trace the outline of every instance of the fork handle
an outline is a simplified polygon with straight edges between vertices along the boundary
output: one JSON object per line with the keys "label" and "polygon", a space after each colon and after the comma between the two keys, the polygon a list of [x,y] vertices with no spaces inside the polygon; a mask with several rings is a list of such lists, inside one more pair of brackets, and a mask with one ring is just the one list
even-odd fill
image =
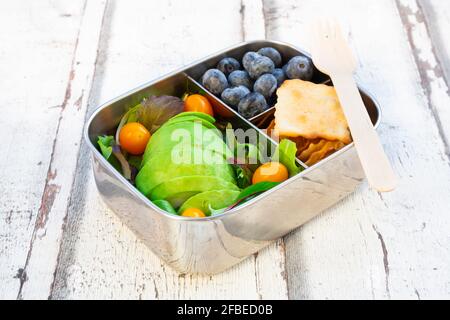
{"label": "fork handle", "polygon": [[369,185],[380,192],[389,192],[396,188],[397,178],[387,157],[384,151],[378,136],[368,114],[352,74],[340,74],[338,75],[331,75],[332,80],[347,120],[358,155],[364,171],[368,179]]}

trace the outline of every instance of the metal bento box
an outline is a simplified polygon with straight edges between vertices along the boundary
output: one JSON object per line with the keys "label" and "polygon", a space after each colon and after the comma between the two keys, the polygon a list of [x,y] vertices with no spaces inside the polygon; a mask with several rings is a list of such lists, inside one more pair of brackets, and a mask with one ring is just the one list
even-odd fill
{"label": "metal bento box", "polygon": [[[245,119],[207,91],[197,81],[206,70],[216,65],[219,60],[225,57],[241,58],[246,51],[255,51],[262,47],[274,47],[286,58],[298,55],[309,55],[303,51],[291,45],[276,41],[262,40],[241,43],[132,90],[100,106],[88,120],[84,134],[86,140],[92,152],[94,177],[99,191],[105,202],[132,231],[158,256],[175,269],[182,273],[194,273],[213,274],[221,272],[243,260],[316,216],[354,191],[365,177],[353,144],[347,146],[311,167],[299,162],[304,167],[304,171],[249,201],[224,213],[200,219],[187,218],[167,213],[156,206],[121,175],[102,155],[96,148],[96,137],[116,128],[122,116],[130,106],[134,106],[149,95],[181,95],[188,86],[206,94],[213,104],[215,110],[220,109],[229,113],[234,127],[245,129],[250,128],[257,129],[257,125],[269,121],[273,114],[273,108],[249,120]],[[360,88],[362,98],[374,125],[377,126],[380,120],[380,109],[376,101],[365,90]],[[330,82],[329,78],[316,70],[313,82],[326,84]],[[262,131],[258,131],[262,138],[266,138],[268,144],[276,144]]]}

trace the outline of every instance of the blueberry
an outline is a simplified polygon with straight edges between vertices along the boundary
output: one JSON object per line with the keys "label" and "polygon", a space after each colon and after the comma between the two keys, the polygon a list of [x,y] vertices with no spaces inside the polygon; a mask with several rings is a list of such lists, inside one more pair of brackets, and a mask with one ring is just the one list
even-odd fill
{"label": "blueberry", "polygon": [[252,82],[247,71],[237,70],[235,71],[234,71],[228,76],[228,80],[231,86],[244,86],[251,90],[252,86]]}
{"label": "blueberry", "polygon": [[240,65],[239,61],[238,61],[235,59],[230,57],[222,59],[218,64],[216,68],[226,75],[228,75],[232,72],[236,70],[239,70],[241,66]]}
{"label": "blueberry", "polygon": [[246,69],[248,72],[250,62],[254,61],[257,58],[261,56],[258,53],[251,51],[246,53],[245,54],[243,57],[242,62],[244,69]]}
{"label": "blueberry", "polygon": [[276,78],[277,82],[277,87],[280,87],[283,82],[284,82],[286,78],[285,73],[282,68],[276,68],[272,73],[272,75]]}
{"label": "blueberry", "polygon": [[280,53],[275,49],[271,47],[264,47],[264,48],[259,49],[257,53],[263,56],[265,56],[271,59],[274,63],[275,67],[277,67],[281,66],[282,62],[282,58]]}
{"label": "blueberry", "polygon": [[249,67],[247,70],[249,74],[252,79],[256,79],[260,77],[262,75],[266,73],[272,73],[274,69],[274,64],[272,60],[264,56],[259,56],[254,60],[249,63]]}
{"label": "blueberry", "polygon": [[220,71],[216,69],[208,69],[204,74],[202,78],[202,82],[203,86],[214,94],[216,95],[220,95],[227,87],[228,89],[228,82],[226,76]]}
{"label": "blueberry", "polygon": [[287,63],[283,70],[285,70],[286,76],[290,79],[299,79],[308,81],[312,79],[314,70],[312,60],[305,56],[295,56]]}
{"label": "blueberry", "polygon": [[253,117],[265,111],[268,107],[267,102],[262,94],[254,92],[247,95],[239,102],[238,107],[238,112],[244,117],[248,119]]}
{"label": "blueberry", "polygon": [[254,85],[254,92],[257,92],[261,94],[267,99],[268,99],[272,96],[275,91],[277,87],[277,79],[271,74],[264,74],[257,79]]}
{"label": "blueberry", "polygon": [[221,97],[222,100],[229,105],[235,108],[237,107],[241,99],[245,97],[246,95],[250,93],[250,91],[247,87],[243,86],[236,86],[238,87],[228,88],[226,89],[222,92]]}

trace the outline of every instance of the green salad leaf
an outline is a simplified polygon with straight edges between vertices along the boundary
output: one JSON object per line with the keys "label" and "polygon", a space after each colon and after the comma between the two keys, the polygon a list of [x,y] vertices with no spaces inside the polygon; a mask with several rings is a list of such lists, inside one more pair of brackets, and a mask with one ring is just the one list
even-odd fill
{"label": "green salad leaf", "polygon": [[238,196],[234,204],[226,208],[214,209],[210,207],[211,215],[221,214],[242,204],[250,200],[260,194],[271,189],[279,184],[278,182],[260,182],[249,186],[243,190],[241,192]]}
{"label": "green salad leaf", "polygon": [[245,202],[250,200],[256,196],[262,193],[271,189],[279,184],[278,182],[260,182],[255,184],[251,185],[243,190],[242,190],[234,204],[227,209],[229,209],[233,208]]}
{"label": "green salad leaf", "polygon": [[122,173],[125,178],[132,181],[135,175],[133,169],[128,161],[121,151],[120,147],[117,145],[113,136],[108,136],[99,136],[97,142],[100,148],[100,150],[104,158],[117,170]]}
{"label": "green salad leaf", "polygon": [[236,181],[239,188],[243,189],[251,185],[252,181],[252,176],[254,172],[260,164],[260,159],[262,158],[261,153],[258,147],[252,144],[248,143],[239,143],[236,138],[233,132],[231,123],[227,123],[225,135],[226,137],[226,142],[228,146],[233,152],[235,158],[229,161],[231,163],[236,176]]}
{"label": "green salad leaf", "polygon": [[248,165],[236,164],[232,164],[236,177],[236,181],[237,185],[239,188],[243,189],[251,185],[253,172]]}
{"label": "green salad leaf", "polygon": [[154,204],[161,209],[169,213],[173,214],[177,214],[176,210],[173,207],[167,200],[154,200],[153,203]]}
{"label": "green salad leaf", "polygon": [[127,160],[129,164],[133,167],[137,168],[138,170],[141,167],[142,157],[143,156],[129,155]]}
{"label": "green salad leaf", "polygon": [[101,152],[105,159],[109,159],[112,153],[112,147],[114,143],[114,137],[112,136],[99,136],[97,142],[100,148]]}
{"label": "green salad leaf", "polygon": [[121,165],[117,158],[114,156],[113,151],[113,146],[115,145],[115,141],[113,136],[109,136],[103,135],[105,136],[99,136],[97,142],[98,145],[103,156],[114,168],[120,172],[121,172]]}
{"label": "green salad leaf", "polygon": [[301,172],[303,168],[297,166],[296,159],[297,148],[295,143],[288,139],[282,139],[275,152],[272,161],[277,161],[283,164],[287,168],[289,172],[289,176],[291,177]]}
{"label": "green salad leaf", "polygon": [[209,205],[209,209],[211,213],[209,214],[212,216],[221,214],[227,211],[229,209],[227,208],[215,209],[210,206],[212,205]]}
{"label": "green salad leaf", "polygon": [[280,183],[278,182],[259,182],[248,187],[243,190],[242,190],[237,199],[237,201],[240,201],[247,198],[251,196],[253,196],[271,189]]}

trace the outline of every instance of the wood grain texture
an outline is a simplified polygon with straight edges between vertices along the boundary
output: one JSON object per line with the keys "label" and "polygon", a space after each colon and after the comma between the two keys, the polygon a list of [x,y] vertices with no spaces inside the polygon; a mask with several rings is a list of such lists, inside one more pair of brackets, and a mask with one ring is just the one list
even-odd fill
{"label": "wood grain texture", "polygon": [[77,159],[80,146],[87,108],[87,98],[90,94],[91,86],[97,58],[97,46],[101,28],[106,1],[89,1],[84,4],[79,30],[76,41],[66,93],[57,124],[56,134],[51,151],[51,157],[40,207],[27,259],[24,268],[28,278],[21,288],[18,297],[25,299],[40,299],[49,297],[54,280],[54,274],[58,261],[61,239],[68,210],[69,199],[72,195],[72,186],[77,169]]}
{"label": "wood grain texture", "polygon": [[52,149],[61,111],[66,105],[74,50],[76,46],[78,32],[84,9],[84,1],[42,1],[38,2],[20,1],[2,1],[0,5],[0,28],[5,31],[0,33],[1,48],[0,53],[0,92],[0,107],[2,114],[0,121],[0,133],[4,138],[0,147],[3,155],[1,162],[0,182],[0,298],[16,298],[29,277],[25,265],[31,249],[35,227],[45,224],[47,216],[41,214],[51,205],[59,187],[50,183],[45,194],[44,190],[47,182],[52,176],[48,169],[52,158]]}
{"label": "wood grain texture", "polygon": [[450,263],[449,236],[449,202],[440,200],[446,198],[450,190],[450,168],[445,145],[434,113],[431,109],[419,72],[419,68],[395,1],[347,1],[338,1],[267,1],[265,8],[270,27],[267,31],[268,37],[282,40],[308,47],[307,25],[318,13],[340,17],[348,32],[353,46],[361,62],[358,75],[361,84],[376,96],[383,109],[383,119],[379,131],[386,150],[400,178],[399,189],[390,194],[380,195],[370,190],[364,185],[353,195],[288,237],[286,241],[287,265],[290,298],[444,298],[450,295],[449,285],[450,271],[446,266]]}
{"label": "wood grain texture", "polygon": [[440,64],[445,76],[447,87],[450,80],[450,44],[448,41],[448,30],[450,30],[450,4],[448,1],[434,0],[417,0],[417,6],[419,10],[421,10],[424,17],[423,22],[426,23],[428,33],[432,42],[433,50],[437,60]]}
{"label": "wood grain texture", "polygon": [[[182,275],[178,274],[165,265],[142,244],[115,216],[100,199],[93,181],[87,150],[82,147],[79,162],[83,170],[79,173],[74,186],[75,195],[69,210],[67,229],[63,243],[60,264],[57,269],[55,285],[52,292],[52,298],[95,298],[156,299],[182,298],[187,299],[228,298],[257,299],[266,298],[287,298],[287,286],[284,276],[284,253],[282,245],[278,242],[225,273],[213,277]],[[117,1],[111,2],[107,10],[105,28],[102,37],[94,87],[100,91],[90,104],[96,105],[126,90],[208,54],[239,42],[245,37],[256,37],[265,31],[256,30],[265,24],[252,26],[247,20],[256,21],[262,17],[262,6],[259,16],[246,11],[254,5],[238,1],[229,1],[226,6],[217,2],[205,1],[188,2],[184,1],[160,2],[136,1],[132,4]],[[149,14],[136,19],[135,12],[145,12]],[[179,19],[188,13],[188,19]],[[242,25],[250,25],[244,30]]]}
{"label": "wood grain texture", "polygon": [[[445,75],[442,61],[443,57],[438,51],[432,40],[430,26],[431,22],[430,17],[426,18],[424,10],[417,0],[397,0],[398,9],[404,25],[407,31],[408,37],[416,63],[418,67],[422,85],[427,99],[428,104],[436,120],[441,135],[446,145],[446,153],[450,157],[450,149],[449,145],[450,141],[450,107],[450,90],[447,76]],[[447,5],[441,5],[438,9],[449,10],[450,5],[446,1]]]}

